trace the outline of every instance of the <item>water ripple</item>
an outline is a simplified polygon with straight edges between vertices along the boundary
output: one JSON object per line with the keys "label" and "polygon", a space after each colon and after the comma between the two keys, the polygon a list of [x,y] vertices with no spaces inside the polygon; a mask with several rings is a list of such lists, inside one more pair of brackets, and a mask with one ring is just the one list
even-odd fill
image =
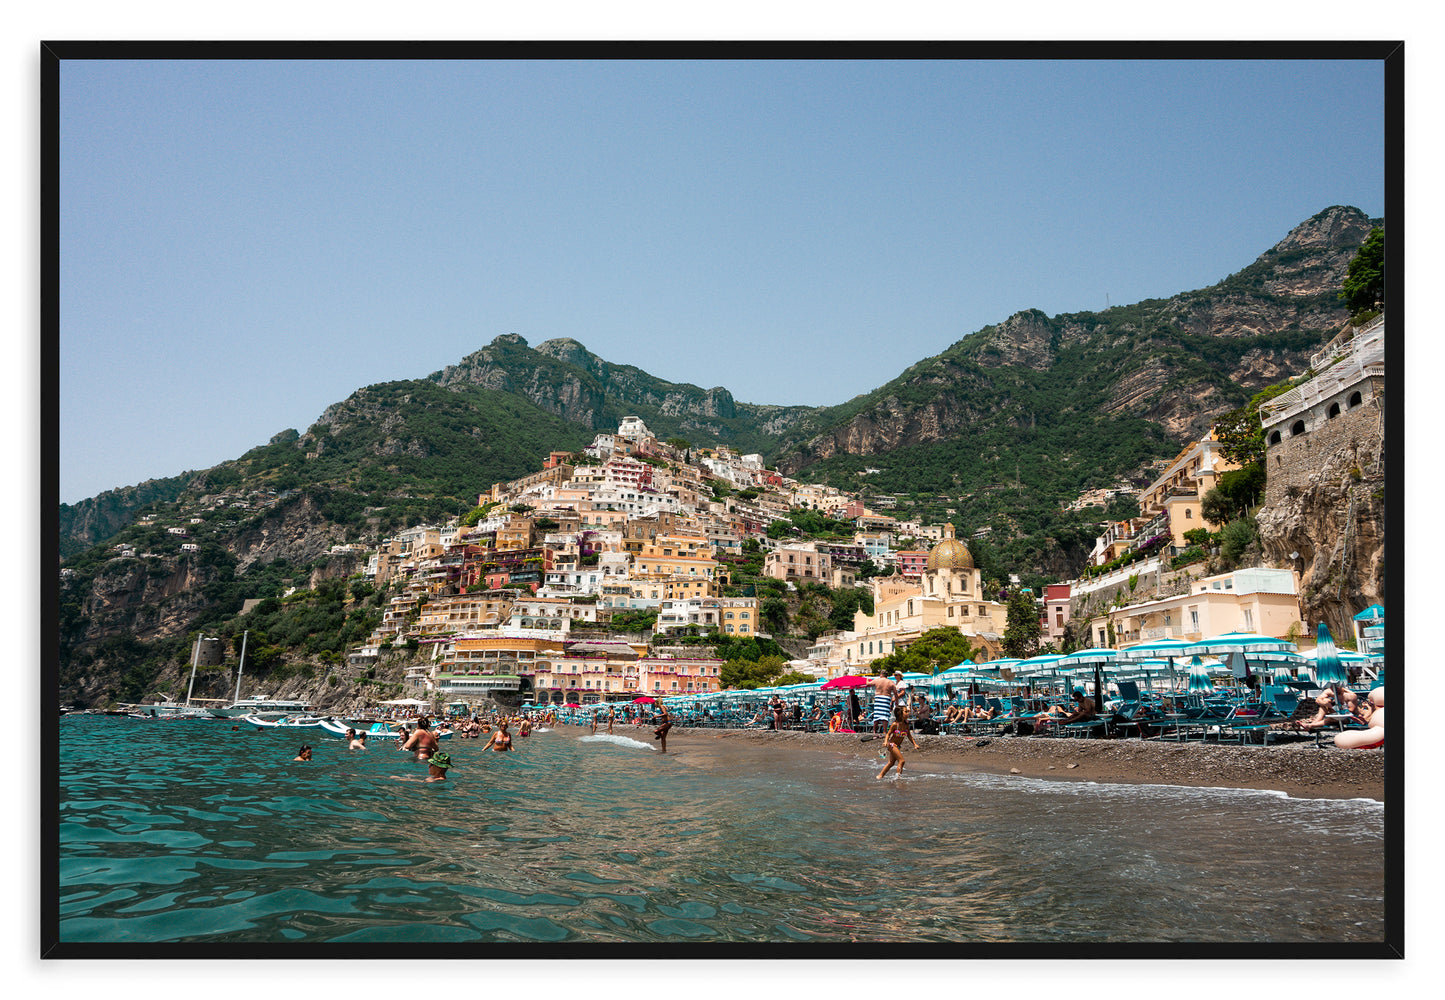
{"label": "water ripple", "polygon": [[[1383,811],[1376,802],[1296,800],[1266,793],[1042,781],[1011,776],[935,773],[875,783],[873,763],[739,747],[662,755],[640,740],[538,733],[511,755],[488,754],[471,740],[449,747],[455,763],[445,783],[424,784],[422,766],[387,747],[354,754],[339,739],[317,743],[312,765],[294,764],[294,738],[203,722],[156,725],[121,719],[70,716],[61,721],[60,834],[61,940],[111,942],[961,941],[1368,941],[1383,937]],[[1341,874],[1322,886],[1296,848],[1333,861]]]}

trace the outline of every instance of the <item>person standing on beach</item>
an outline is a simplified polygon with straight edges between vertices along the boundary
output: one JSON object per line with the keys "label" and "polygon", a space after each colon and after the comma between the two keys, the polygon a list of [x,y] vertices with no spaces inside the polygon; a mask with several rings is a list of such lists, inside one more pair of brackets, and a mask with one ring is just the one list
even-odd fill
{"label": "person standing on beach", "polygon": [[438,739],[430,729],[429,719],[422,717],[417,720],[417,727],[406,740],[401,749],[405,751],[414,751],[417,760],[428,760],[438,749]]}
{"label": "person standing on beach", "polygon": [[913,736],[907,720],[907,709],[901,705],[894,708],[894,717],[885,739],[885,750],[889,758],[876,777],[881,780],[890,768],[897,766],[896,776],[900,776],[906,763],[901,752],[902,741],[905,735],[915,750],[920,748]]}
{"label": "person standing on beach", "polygon": [[872,728],[875,734],[888,725],[893,715],[894,701],[898,693],[902,677],[902,672],[896,672],[892,678],[884,675],[870,679],[868,683],[874,690],[871,718]]}

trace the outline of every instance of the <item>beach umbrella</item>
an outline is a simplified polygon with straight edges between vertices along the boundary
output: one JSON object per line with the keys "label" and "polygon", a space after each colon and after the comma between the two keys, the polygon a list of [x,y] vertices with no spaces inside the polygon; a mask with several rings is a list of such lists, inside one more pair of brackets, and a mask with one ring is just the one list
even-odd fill
{"label": "beach umbrella", "polygon": [[1113,665],[1119,660],[1119,651],[1105,648],[1089,648],[1065,655],[1057,662],[1056,667],[1062,670],[1078,671],[1092,669],[1096,707],[1100,712],[1103,708],[1103,695],[1102,672],[1104,667]]}
{"label": "beach umbrella", "polygon": [[633,699],[632,704],[653,704],[657,700],[650,696],[640,696]]}
{"label": "beach umbrella", "polygon": [[1322,622],[1318,626],[1314,668],[1315,681],[1321,688],[1338,687],[1346,683],[1346,672],[1327,625]]}
{"label": "beach umbrella", "polygon": [[1203,694],[1214,691],[1214,685],[1209,675],[1208,668],[1201,657],[1197,655],[1191,658],[1186,689],[1189,694]]}
{"label": "beach umbrella", "polygon": [[1031,686],[1034,679],[1046,678],[1050,680],[1054,680],[1061,676],[1056,665],[1062,658],[1062,654],[1043,654],[1018,661],[1013,667],[1016,678],[1029,681]]}
{"label": "beach umbrella", "polygon": [[822,686],[822,690],[844,689],[865,686],[870,682],[868,677],[857,675],[843,675],[826,681]]}
{"label": "beach umbrella", "polygon": [[1188,644],[1184,650],[1186,654],[1196,654],[1219,655],[1235,652],[1243,652],[1252,659],[1257,654],[1272,652],[1295,652],[1295,645],[1288,640],[1246,632],[1231,632]]}
{"label": "beach umbrella", "polygon": [[1144,659],[1165,658],[1184,654],[1185,649],[1192,644],[1186,640],[1180,639],[1156,639],[1132,645],[1119,651],[1121,657],[1125,659]]}

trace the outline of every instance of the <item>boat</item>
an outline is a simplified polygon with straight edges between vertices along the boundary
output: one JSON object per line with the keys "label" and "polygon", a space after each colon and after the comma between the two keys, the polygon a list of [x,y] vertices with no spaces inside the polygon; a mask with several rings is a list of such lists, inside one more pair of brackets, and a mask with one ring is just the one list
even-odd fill
{"label": "boat", "polygon": [[[249,634],[249,630],[243,634],[243,640],[237,672],[236,688],[231,705],[207,710],[211,715],[223,718],[242,718],[253,715],[263,719],[277,719],[282,717],[307,714],[310,707],[305,701],[274,699],[261,695],[245,699],[240,698],[241,683]],[[199,638],[197,644],[197,657],[199,648]],[[192,684],[194,680],[194,666]]]}
{"label": "boat", "polygon": [[330,717],[320,720],[319,725],[322,730],[336,736],[346,737],[348,729],[355,729],[355,726],[349,726],[343,721]]}
{"label": "boat", "polygon": [[151,704],[139,704],[128,706],[126,714],[136,717],[167,719],[196,718],[209,718],[208,713],[203,709],[173,702],[162,702]]}
{"label": "boat", "polygon": [[272,699],[266,696],[257,696],[234,701],[228,706],[209,709],[211,715],[223,718],[243,718],[252,714],[267,720],[306,714],[310,706],[304,701],[280,699]]}
{"label": "boat", "polygon": [[269,719],[265,719],[255,715],[247,715],[242,717],[242,720],[258,728],[274,728],[280,725],[279,720]]}
{"label": "boat", "polygon": [[259,728],[280,728],[284,729],[307,728],[313,728],[322,726],[325,720],[319,717],[311,716],[285,716],[278,718],[270,718],[257,714],[250,714],[240,718],[246,722]]}

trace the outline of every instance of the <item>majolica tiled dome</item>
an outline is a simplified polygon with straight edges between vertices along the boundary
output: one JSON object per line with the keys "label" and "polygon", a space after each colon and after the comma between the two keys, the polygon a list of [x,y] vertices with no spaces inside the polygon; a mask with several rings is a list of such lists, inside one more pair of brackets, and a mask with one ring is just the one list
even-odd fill
{"label": "majolica tiled dome", "polygon": [[954,537],[955,530],[952,524],[946,524],[944,530],[944,538],[930,552],[927,563],[927,569],[931,571],[944,568],[953,569],[974,569],[975,565],[968,547]]}

